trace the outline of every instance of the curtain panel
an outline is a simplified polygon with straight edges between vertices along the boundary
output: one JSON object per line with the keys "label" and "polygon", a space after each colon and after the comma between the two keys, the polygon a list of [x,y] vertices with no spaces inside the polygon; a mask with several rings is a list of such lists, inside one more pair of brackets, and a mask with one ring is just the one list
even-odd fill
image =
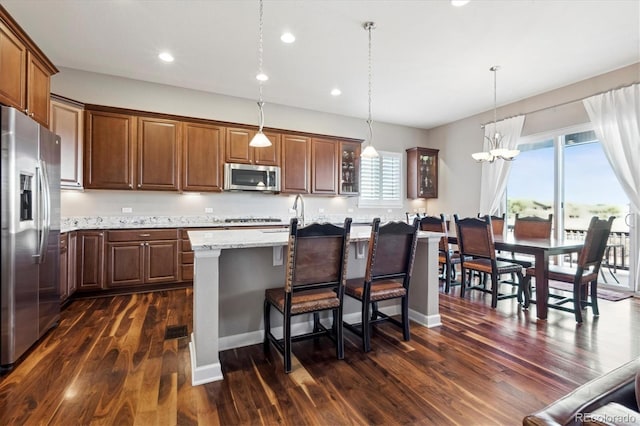
{"label": "curtain panel", "polygon": [[590,97],[583,100],[585,108],[594,127],[595,132],[602,145],[605,154],[615,174],[631,204],[630,224],[630,236],[632,252],[630,254],[630,280],[637,292],[640,291],[640,83],[634,85]]}
{"label": "curtain panel", "polygon": [[[501,215],[504,211],[504,200],[509,173],[512,162],[500,159],[496,159],[493,163],[483,162],[482,167],[480,197],[480,206],[479,210],[480,214]],[[526,116],[522,115],[500,121],[496,123],[496,129],[503,137],[501,146],[510,149],[517,149],[518,140],[520,137]],[[492,123],[485,126],[485,137],[492,136],[494,129]],[[485,138],[484,150],[489,151],[488,142]]]}

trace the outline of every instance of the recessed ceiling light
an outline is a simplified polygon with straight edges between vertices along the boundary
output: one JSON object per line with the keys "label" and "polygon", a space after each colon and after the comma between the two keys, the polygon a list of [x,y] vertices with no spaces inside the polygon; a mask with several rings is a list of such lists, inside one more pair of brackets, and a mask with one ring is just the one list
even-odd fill
{"label": "recessed ceiling light", "polygon": [[267,81],[269,78],[266,74],[262,73],[258,73],[256,76],[256,79],[260,81]]}
{"label": "recessed ceiling light", "polygon": [[294,42],[296,38],[295,37],[292,33],[288,32],[286,32],[281,35],[281,41],[285,43],[289,44]]}
{"label": "recessed ceiling light", "polygon": [[169,63],[174,61],[174,57],[168,52],[162,52],[157,56],[163,61]]}
{"label": "recessed ceiling light", "polygon": [[471,0],[451,0],[450,4],[456,7],[461,7],[467,4]]}
{"label": "recessed ceiling light", "polygon": [[337,96],[341,95],[341,90],[337,88],[333,88],[335,89],[332,89],[330,93],[331,93],[332,96]]}

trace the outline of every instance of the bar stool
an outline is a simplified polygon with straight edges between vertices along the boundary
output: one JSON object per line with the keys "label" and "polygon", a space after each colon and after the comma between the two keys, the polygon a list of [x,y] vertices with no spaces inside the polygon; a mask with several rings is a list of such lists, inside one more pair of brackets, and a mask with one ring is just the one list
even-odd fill
{"label": "bar stool", "polygon": [[[265,290],[264,313],[265,332],[263,345],[265,353],[269,352],[270,342],[283,354],[285,373],[291,372],[291,342],[326,335],[332,339],[336,346],[336,358],[344,359],[343,327],[342,323],[344,284],[346,277],[346,264],[349,236],[352,218],[345,219],[343,228],[327,223],[320,224],[314,223],[298,229],[298,218],[292,218],[290,224],[285,281],[285,286]],[[312,332],[296,336],[291,336],[291,317],[312,312],[314,323]],[[278,339],[271,333],[270,311],[273,305],[283,316],[283,339]],[[319,318],[319,312],[329,310],[333,312],[333,324],[329,330],[322,325]]]}

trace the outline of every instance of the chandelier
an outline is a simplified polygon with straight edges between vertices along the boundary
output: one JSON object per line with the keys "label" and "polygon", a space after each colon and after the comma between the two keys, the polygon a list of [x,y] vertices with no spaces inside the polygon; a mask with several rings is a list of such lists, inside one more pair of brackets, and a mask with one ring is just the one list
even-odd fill
{"label": "chandelier", "polygon": [[507,148],[503,148],[501,145],[503,137],[496,129],[497,115],[497,99],[496,90],[497,72],[501,67],[496,65],[489,68],[494,74],[494,110],[493,133],[491,136],[484,136],[488,144],[488,151],[473,153],[472,158],[479,162],[487,162],[491,163],[498,159],[502,159],[507,161],[511,161],[521,152],[516,149],[512,150]]}
{"label": "chandelier", "polygon": [[368,118],[366,122],[368,126],[369,133],[368,144],[361,153],[361,157],[374,158],[379,156],[372,143],[373,139],[372,120],[371,108],[372,100],[372,59],[371,48],[372,44],[371,39],[371,32],[375,27],[375,23],[370,21],[363,23],[363,28],[368,31]]}
{"label": "chandelier", "polygon": [[263,132],[264,121],[263,100],[263,83],[268,80],[268,76],[263,71],[263,1],[259,0],[259,29],[258,52],[259,56],[258,63],[258,74],[255,76],[259,83],[259,100],[257,103],[259,111],[259,129],[250,142],[249,145],[253,147],[268,147],[272,145],[271,141],[267,137]]}

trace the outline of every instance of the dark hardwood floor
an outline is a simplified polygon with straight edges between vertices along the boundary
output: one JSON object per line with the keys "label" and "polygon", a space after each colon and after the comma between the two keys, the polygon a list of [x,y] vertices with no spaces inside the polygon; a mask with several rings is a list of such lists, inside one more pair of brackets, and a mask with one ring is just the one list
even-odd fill
{"label": "dark hardwood floor", "polygon": [[355,336],[346,331],[345,361],[337,361],[332,343],[326,340],[294,342],[294,371],[287,376],[283,371],[282,359],[274,348],[266,357],[260,344],[221,352],[225,380],[192,388],[187,337],[165,340],[166,326],[188,324],[191,332],[192,290],[179,290],[74,301],[62,314],[60,324],[9,374],[0,379],[0,425],[65,424],[149,425],[158,424],[200,425],[309,424],[438,424],[519,425],[523,416],[542,407],[585,382],[640,355],[640,298],[613,302],[601,301],[601,317],[595,320],[589,311],[583,326],[577,326],[571,314],[551,310],[548,321],[535,321],[535,308],[523,313],[513,299],[499,302],[497,310],[491,310],[485,295],[473,293],[471,299],[461,300],[456,289],[453,296],[441,295],[442,326],[430,329],[413,324],[411,342],[401,341],[401,333],[387,324],[376,328],[370,353],[364,355]]}

